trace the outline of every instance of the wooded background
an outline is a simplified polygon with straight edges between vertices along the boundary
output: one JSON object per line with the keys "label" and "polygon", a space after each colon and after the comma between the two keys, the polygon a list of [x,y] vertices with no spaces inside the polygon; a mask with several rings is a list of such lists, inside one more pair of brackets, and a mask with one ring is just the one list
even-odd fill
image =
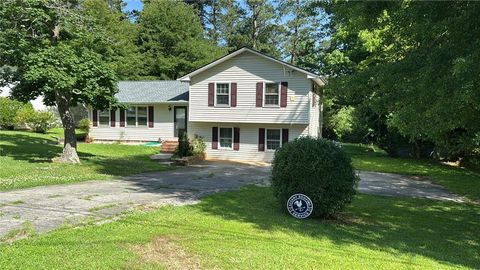
{"label": "wooded background", "polygon": [[[45,95],[47,103],[58,104],[60,89],[78,89],[68,95],[73,101],[70,105],[80,102],[91,103],[100,108],[115,104],[110,98],[116,91],[114,80],[175,79],[231,51],[247,46],[327,77],[329,82],[324,90],[325,118],[324,133],[327,138],[345,141],[377,144],[393,155],[424,156],[473,163],[477,162],[480,154],[480,18],[480,2],[457,1],[432,2],[414,1],[360,2],[281,0],[222,0],[186,1],[143,0],[143,10],[124,11],[125,3],[121,0],[6,0],[0,3],[0,58],[2,65],[15,68],[4,68],[3,83],[20,82],[13,96],[25,100],[39,94]],[[59,65],[63,67],[62,75],[54,67]],[[91,83],[98,76],[104,79]]]}

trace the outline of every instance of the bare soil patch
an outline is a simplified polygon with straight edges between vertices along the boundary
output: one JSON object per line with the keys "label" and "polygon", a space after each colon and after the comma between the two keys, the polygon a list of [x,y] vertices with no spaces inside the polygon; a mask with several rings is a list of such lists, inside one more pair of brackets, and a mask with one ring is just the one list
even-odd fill
{"label": "bare soil patch", "polygon": [[170,270],[195,270],[202,269],[199,258],[195,255],[188,252],[177,243],[168,237],[162,236],[154,238],[150,243],[143,245],[137,245],[130,248],[140,256],[141,263],[154,264],[160,264]]}

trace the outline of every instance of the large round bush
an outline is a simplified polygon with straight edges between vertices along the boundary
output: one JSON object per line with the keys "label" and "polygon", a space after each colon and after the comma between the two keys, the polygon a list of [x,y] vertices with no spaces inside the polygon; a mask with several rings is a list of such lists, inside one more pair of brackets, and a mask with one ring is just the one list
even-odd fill
{"label": "large round bush", "polygon": [[272,166],[272,186],[274,194],[284,207],[290,196],[297,193],[303,193],[312,199],[314,206],[313,216],[320,217],[325,217],[333,214],[344,207],[351,202],[356,190],[358,179],[352,166],[350,157],[336,144],[328,140],[307,137],[297,139],[284,145],[276,151]]}

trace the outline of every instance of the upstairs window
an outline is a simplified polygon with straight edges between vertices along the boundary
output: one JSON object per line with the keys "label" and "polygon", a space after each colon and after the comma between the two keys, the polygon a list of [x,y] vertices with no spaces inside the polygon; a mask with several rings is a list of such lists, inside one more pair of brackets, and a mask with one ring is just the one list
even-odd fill
{"label": "upstairs window", "polygon": [[217,83],[216,86],[216,105],[219,106],[230,106],[230,84],[228,83]]}
{"label": "upstairs window", "polygon": [[279,83],[265,83],[265,92],[264,105],[267,106],[279,106]]}
{"label": "upstairs window", "polygon": [[100,111],[98,112],[99,124],[101,126],[109,126],[110,124],[110,111],[106,110],[107,111]]}
{"label": "upstairs window", "polygon": [[267,129],[266,132],[266,146],[267,150],[275,150],[281,147],[281,129]]}
{"label": "upstairs window", "polygon": [[223,127],[219,128],[219,138],[220,148],[223,149],[232,149],[233,135],[233,128],[221,128]]}
{"label": "upstairs window", "polygon": [[146,106],[130,106],[126,111],[126,118],[127,126],[134,127],[146,127],[148,123],[148,111]]}

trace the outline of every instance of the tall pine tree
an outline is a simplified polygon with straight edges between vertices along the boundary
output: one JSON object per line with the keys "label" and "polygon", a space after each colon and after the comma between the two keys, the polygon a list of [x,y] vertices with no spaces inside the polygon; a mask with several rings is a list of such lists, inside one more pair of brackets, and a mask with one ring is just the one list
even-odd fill
{"label": "tall pine tree", "polygon": [[192,7],[182,2],[155,0],[145,2],[144,8],[137,20],[139,33],[138,46],[145,64],[143,75],[150,78],[167,79],[175,79],[207,63],[220,56],[222,52],[215,44],[205,38],[201,22],[199,18]]}

